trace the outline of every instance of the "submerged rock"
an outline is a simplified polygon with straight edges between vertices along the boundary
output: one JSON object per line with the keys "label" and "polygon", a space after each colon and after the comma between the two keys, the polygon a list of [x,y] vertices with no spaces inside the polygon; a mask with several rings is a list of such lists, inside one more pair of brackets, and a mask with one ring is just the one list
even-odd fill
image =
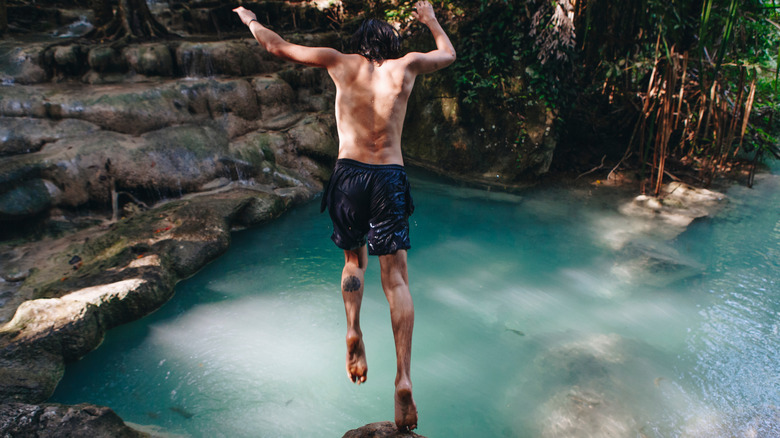
{"label": "submerged rock", "polygon": [[[506,403],[518,418],[516,435],[528,435],[546,438],[561,437],[591,438],[641,436],[647,407],[667,406],[666,391],[676,391],[675,385],[660,385],[665,376],[674,376],[673,371],[659,367],[656,356],[663,353],[650,345],[615,334],[584,334],[568,332],[550,335],[545,339],[540,340],[542,345],[547,345],[532,362],[533,371],[519,374],[516,382],[507,386]],[[527,393],[544,394],[546,401],[541,404],[528,401]],[[534,430],[527,430],[529,424],[535,424]],[[535,376],[532,381],[527,375]]]}
{"label": "submerged rock", "polygon": [[670,241],[680,235],[695,219],[716,214],[726,203],[726,196],[716,192],[695,188],[678,182],[674,182],[663,186],[663,195],[657,198],[643,195],[637,196],[620,206],[619,211],[630,220],[622,226],[611,222],[611,229],[605,231],[606,240],[618,254],[611,271],[618,279],[629,284],[662,287],[672,283],[699,275],[704,271],[704,265],[681,253],[670,245],[662,241]]}
{"label": "submerged rock", "polygon": [[670,245],[637,240],[628,243],[620,252],[617,260],[610,271],[620,280],[633,284],[638,284],[661,287],[702,274],[705,270],[705,266],[687,256],[682,255]]}

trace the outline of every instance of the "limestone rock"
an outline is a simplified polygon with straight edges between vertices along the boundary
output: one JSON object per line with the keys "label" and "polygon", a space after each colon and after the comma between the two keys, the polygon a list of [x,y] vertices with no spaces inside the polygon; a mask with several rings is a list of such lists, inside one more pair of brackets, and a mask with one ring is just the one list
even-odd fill
{"label": "limestone rock", "polygon": [[0,99],[0,116],[11,117],[28,117],[43,118],[47,117],[48,113],[47,108],[51,105],[44,98],[45,87],[34,85],[22,86],[3,87],[2,99]]}
{"label": "limestone rock", "polygon": [[0,404],[14,401],[23,402],[41,402],[47,399],[53,393],[65,370],[64,359],[55,352],[49,352],[42,348],[25,344],[9,344],[3,334],[0,338]]}
{"label": "limestone rock", "polygon": [[359,428],[348,431],[342,438],[424,438],[424,437],[413,432],[403,432],[399,431],[394,423],[389,421],[379,422],[369,424]]}
{"label": "limestone rock", "polygon": [[309,156],[315,159],[323,159],[326,161],[335,161],[338,154],[338,144],[333,132],[335,125],[335,121],[331,121],[324,118],[316,117],[307,117],[301,121],[287,132],[295,146],[296,145],[298,154]]}
{"label": "limestone rock", "polygon": [[125,58],[121,56],[116,50],[109,46],[100,46],[90,49],[87,56],[87,60],[93,71],[100,72],[107,72],[124,71],[126,68]]}
{"label": "limestone rock", "polygon": [[254,89],[247,80],[236,79],[202,79],[194,81],[183,81],[177,82],[176,89],[188,99],[188,109],[199,114],[208,114],[217,119],[225,113],[232,113],[244,119],[253,120],[259,118],[260,114]]}
{"label": "limestone rock", "polygon": [[245,226],[256,225],[264,223],[279,216],[285,209],[284,196],[276,196],[269,195],[265,196],[253,196],[250,201],[242,210],[236,218],[236,223]]}
{"label": "limestone rock", "polygon": [[159,43],[151,43],[149,44],[142,44],[125,48],[122,53],[130,69],[135,72],[147,76],[174,76],[174,64],[172,52],[167,45]]}
{"label": "limestone rock", "polygon": [[0,401],[42,402],[50,396],[62,375],[65,361],[76,360],[98,346],[107,329],[138,319],[160,307],[171,297],[175,282],[191,275],[228,249],[232,227],[261,223],[276,217],[291,206],[311,199],[318,189],[299,186],[275,193],[269,188],[241,188],[201,195],[194,194],[137,214],[107,227],[85,230],[73,239],[75,243],[50,255],[40,254],[33,260],[36,268],[17,266],[30,271],[18,294],[34,298],[20,304],[12,319],[0,328]]}
{"label": "limestone rock", "polygon": [[51,197],[46,184],[40,179],[34,179],[25,181],[5,193],[0,193],[0,221],[6,220],[16,220],[36,215],[48,209],[51,204]]}
{"label": "limestone rock", "polygon": [[220,74],[239,76],[245,76],[272,71],[265,67],[258,50],[253,50],[241,40],[237,41],[204,42],[185,42],[176,47],[176,63],[182,76],[191,77],[208,77]]}
{"label": "limestone rock", "polygon": [[0,156],[15,155],[40,151],[43,145],[63,138],[87,136],[99,130],[99,127],[91,123],[75,119],[57,120],[23,117],[0,117]]}
{"label": "limestone rock", "polygon": [[644,195],[637,196],[630,202],[620,207],[620,212],[628,216],[648,218],[662,225],[658,231],[665,233],[665,238],[670,239],[675,237],[687,228],[694,219],[715,214],[726,204],[726,197],[722,194],[705,189],[695,188],[680,182],[673,182],[662,186],[662,194],[658,198]]}
{"label": "limestone rock", "polygon": [[85,71],[85,66],[88,65],[86,61],[87,55],[83,47],[77,44],[56,46],[44,55],[52,59],[52,64],[58,73],[70,75],[79,75]]}
{"label": "limestone rock", "polygon": [[0,435],[4,436],[45,438],[89,436],[95,438],[135,438],[148,437],[149,435],[129,428],[116,413],[109,408],[87,404],[71,406],[56,404],[33,405],[20,403],[0,404]]}
{"label": "limestone rock", "polygon": [[202,79],[203,80],[170,82],[150,86],[143,84],[126,84],[121,87],[109,85],[97,85],[90,87],[90,93],[84,93],[78,89],[45,87],[14,86],[4,91],[0,104],[0,116],[63,119],[78,119],[90,122],[104,129],[127,134],[138,135],[158,129],[184,123],[202,123],[208,119],[214,119],[217,123],[228,113],[247,120],[257,120],[260,115],[254,88],[248,81],[237,79],[224,80]]}
{"label": "limestone rock", "polygon": [[276,75],[264,75],[252,79],[252,83],[260,105],[260,111],[264,119],[271,119],[282,114],[289,112],[295,95],[292,86]]}
{"label": "limestone rock", "polygon": [[7,52],[0,61],[3,68],[0,72],[0,80],[5,84],[34,84],[44,82],[48,79],[48,75],[44,68],[41,68],[44,49],[45,45],[34,44],[21,47],[17,47]]}
{"label": "limestone rock", "polygon": [[59,298],[37,299],[26,301],[19,306],[13,319],[0,328],[0,360],[3,364],[1,374],[0,397],[37,403],[46,400],[53,392],[64,371],[64,362],[75,360],[97,347],[102,340],[106,330],[141,317],[162,305],[172,294],[171,286],[162,273],[154,274],[147,269],[147,273],[138,273],[137,277],[106,284],[83,288]]}

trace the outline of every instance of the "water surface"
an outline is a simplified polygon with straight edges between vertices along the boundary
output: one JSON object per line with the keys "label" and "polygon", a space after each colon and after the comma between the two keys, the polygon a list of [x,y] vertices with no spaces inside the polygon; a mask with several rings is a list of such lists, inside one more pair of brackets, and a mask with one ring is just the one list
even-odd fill
{"label": "water surface", "polygon": [[[431,437],[525,437],[554,436],[593,437],[780,437],[780,177],[760,175],[753,190],[736,185],[727,190],[730,200],[716,217],[695,222],[680,236],[667,241],[652,220],[627,217],[619,212],[627,194],[605,187],[532,189],[518,196],[454,187],[425,175],[411,175],[417,210],[411,219],[413,247],[409,254],[409,275],[416,308],[412,376],[420,416],[419,433]],[[69,367],[53,399],[67,403],[88,402],[110,406],[128,422],[157,426],[176,434],[209,437],[340,437],[346,431],[374,421],[392,420],[395,359],[387,305],[379,284],[377,259],[370,258],[362,314],[369,369],[367,383],[358,387],[347,380],[344,364],[346,327],[339,287],[343,255],[329,240],[331,225],[314,201],[265,226],[235,233],[228,253],[179,286],[172,301],[151,316],[111,331],[101,348]]]}

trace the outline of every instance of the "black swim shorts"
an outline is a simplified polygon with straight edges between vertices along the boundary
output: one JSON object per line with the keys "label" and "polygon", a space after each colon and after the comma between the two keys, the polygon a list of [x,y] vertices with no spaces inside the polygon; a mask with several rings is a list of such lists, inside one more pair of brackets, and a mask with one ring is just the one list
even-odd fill
{"label": "black swim shorts", "polygon": [[324,193],[321,206],[321,212],[327,207],[333,223],[332,239],[339,248],[352,251],[367,244],[369,255],[385,255],[410,248],[409,227],[408,218],[412,213],[414,208],[407,176],[403,166],[399,165],[371,165],[348,159],[339,159]]}

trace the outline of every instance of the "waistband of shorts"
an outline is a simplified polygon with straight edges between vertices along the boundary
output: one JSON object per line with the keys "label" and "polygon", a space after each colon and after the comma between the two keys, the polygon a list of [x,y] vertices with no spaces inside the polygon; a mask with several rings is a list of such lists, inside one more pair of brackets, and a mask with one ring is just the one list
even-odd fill
{"label": "waistband of shorts", "polygon": [[404,171],[405,169],[403,165],[393,164],[369,164],[358,161],[351,159],[341,158],[336,161],[336,166],[342,166],[346,167],[359,168],[367,170],[399,170]]}

